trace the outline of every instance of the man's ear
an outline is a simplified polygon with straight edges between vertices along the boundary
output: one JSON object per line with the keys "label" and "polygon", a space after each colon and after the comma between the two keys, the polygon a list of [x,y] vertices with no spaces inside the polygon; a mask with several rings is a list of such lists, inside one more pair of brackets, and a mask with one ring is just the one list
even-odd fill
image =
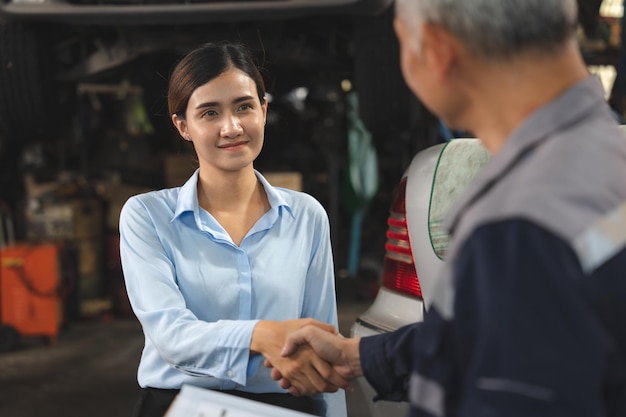
{"label": "man's ear", "polygon": [[394,20],[394,29],[399,43],[400,53],[400,66],[405,81],[411,90],[415,93],[417,92],[417,87],[421,81],[416,77],[422,64],[421,37],[416,33],[416,29],[408,26],[404,19],[396,16]]}
{"label": "man's ear", "polygon": [[173,123],[176,128],[181,136],[186,140],[190,140],[187,128],[186,120],[184,118],[180,117],[176,114],[173,114],[171,117]]}
{"label": "man's ear", "polygon": [[405,50],[409,50],[416,55],[419,55],[420,47],[418,44],[419,38],[412,29],[408,27],[406,22],[402,19],[396,16],[393,21],[394,30],[400,44]]}
{"label": "man's ear", "polygon": [[464,51],[463,47],[457,38],[445,29],[438,25],[430,23],[425,23],[422,27],[422,52],[434,72],[435,77],[440,81],[448,80],[458,64],[459,55]]}

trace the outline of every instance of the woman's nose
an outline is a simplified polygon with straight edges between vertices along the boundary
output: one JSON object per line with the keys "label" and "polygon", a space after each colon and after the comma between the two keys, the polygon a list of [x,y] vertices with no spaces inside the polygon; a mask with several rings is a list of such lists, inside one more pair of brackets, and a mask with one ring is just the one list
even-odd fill
{"label": "woman's nose", "polygon": [[223,123],[221,127],[220,133],[222,137],[234,137],[238,136],[243,133],[243,129],[239,120],[236,116],[232,115],[226,115],[224,119]]}

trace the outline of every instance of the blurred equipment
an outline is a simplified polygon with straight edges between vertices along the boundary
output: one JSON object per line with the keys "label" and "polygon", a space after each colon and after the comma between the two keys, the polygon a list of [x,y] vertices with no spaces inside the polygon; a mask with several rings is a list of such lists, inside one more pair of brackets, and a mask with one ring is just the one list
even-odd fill
{"label": "blurred equipment", "polygon": [[55,243],[32,244],[28,243],[15,244],[12,228],[12,218],[6,205],[0,203],[0,347],[0,351],[9,351],[17,346],[20,336],[41,337],[50,345],[56,341],[63,319],[63,295],[61,273],[61,263],[62,245]]}
{"label": "blurred equipment", "polygon": [[593,37],[597,36],[598,27],[601,5],[602,7],[603,0],[577,0],[579,22],[587,37]]}
{"label": "blurred equipment", "polygon": [[361,234],[364,216],[368,206],[378,190],[378,161],[376,151],[371,134],[367,129],[359,116],[359,100],[356,92],[352,92],[347,95],[348,111],[348,186],[344,193],[345,205],[352,215],[352,225],[348,261],[348,277],[357,277],[360,253]]}

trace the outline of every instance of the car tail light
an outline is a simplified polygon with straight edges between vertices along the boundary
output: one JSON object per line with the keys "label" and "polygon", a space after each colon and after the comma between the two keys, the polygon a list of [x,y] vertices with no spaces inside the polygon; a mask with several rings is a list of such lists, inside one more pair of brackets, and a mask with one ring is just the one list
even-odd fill
{"label": "car tail light", "polygon": [[406,218],[406,209],[405,202],[407,178],[405,176],[399,184],[394,196],[388,220],[387,241],[385,247],[386,252],[384,260],[383,285],[386,288],[421,298],[422,294],[413,259]]}

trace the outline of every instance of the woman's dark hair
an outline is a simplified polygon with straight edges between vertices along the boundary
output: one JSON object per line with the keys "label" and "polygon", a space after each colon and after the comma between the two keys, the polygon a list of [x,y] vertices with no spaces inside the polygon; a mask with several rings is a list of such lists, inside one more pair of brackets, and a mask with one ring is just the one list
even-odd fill
{"label": "woman's dark hair", "polygon": [[265,95],[265,85],[262,77],[249,50],[243,44],[228,42],[221,43],[207,43],[193,50],[183,57],[175,66],[170,76],[168,91],[168,107],[170,115],[175,114],[184,119],[189,99],[193,92],[199,87],[214,79],[227,70],[234,67],[246,73],[255,83],[260,102],[263,103]]}

